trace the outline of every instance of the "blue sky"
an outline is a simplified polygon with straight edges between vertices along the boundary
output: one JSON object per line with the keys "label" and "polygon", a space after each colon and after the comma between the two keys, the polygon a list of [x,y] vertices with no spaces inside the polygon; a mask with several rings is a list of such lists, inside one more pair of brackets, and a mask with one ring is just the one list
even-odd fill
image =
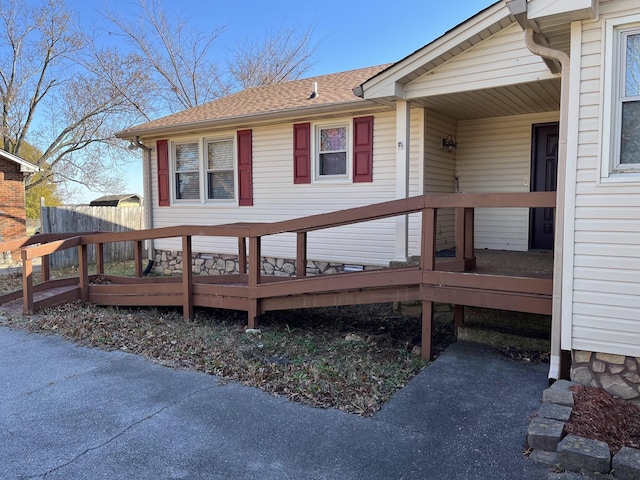
{"label": "blue sky", "polygon": [[[276,31],[282,26],[298,28],[303,31],[313,24],[315,40],[322,40],[314,59],[314,67],[303,76],[307,77],[343,71],[397,61],[432,41],[450,29],[494,3],[490,0],[405,0],[401,2],[358,2],[339,0],[325,0],[321,2],[311,2],[296,0],[277,0],[270,2],[251,0],[235,1],[191,0],[165,1],[167,11],[181,11],[197,29],[226,25],[226,30],[219,38],[214,52],[223,60],[226,50],[246,38],[261,39],[270,31]],[[121,13],[132,10],[133,2],[125,0],[68,0],[68,4],[78,12],[80,22],[98,22],[97,11],[105,7]],[[127,168],[127,193],[142,193],[141,159],[131,161]],[[102,194],[86,191],[78,202],[87,202]]]}

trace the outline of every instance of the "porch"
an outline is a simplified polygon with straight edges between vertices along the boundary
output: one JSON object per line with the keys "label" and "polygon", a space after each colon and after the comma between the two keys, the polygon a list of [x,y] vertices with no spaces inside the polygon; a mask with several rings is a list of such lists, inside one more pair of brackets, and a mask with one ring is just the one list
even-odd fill
{"label": "porch", "polygon": [[[56,239],[44,235],[0,244],[0,249],[11,250],[21,249],[23,284],[22,291],[0,297],[0,304],[22,298],[23,313],[30,314],[37,309],[78,299],[99,305],[144,306],[182,306],[184,318],[193,318],[193,307],[222,308],[247,311],[249,328],[256,328],[261,314],[270,311],[327,306],[413,301],[422,302],[422,356],[430,359],[433,328],[433,303],[456,304],[457,324],[461,324],[464,305],[551,315],[552,271],[537,261],[525,271],[508,260],[499,261],[497,257],[486,263],[474,254],[474,212],[476,208],[555,208],[555,193],[463,194],[425,195],[336,212],[269,224],[234,224],[218,226],[184,226],[120,233],[91,233],[67,234],[68,238]],[[296,265],[307,265],[307,234],[312,231],[391,217],[404,216],[413,213],[421,214],[421,253],[418,265],[317,276],[306,276],[306,268],[297,269],[295,278],[265,276],[260,272],[261,242],[264,237],[285,232],[296,234]],[[235,275],[211,276],[194,276],[191,268],[184,268],[181,277],[142,277],[142,244],[146,239],[181,238],[183,258],[191,258],[193,237],[233,237],[237,238],[240,273]],[[105,275],[102,254],[104,243],[135,241],[136,278]],[[456,257],[441,260],[436,254],[437,213],[439,209],[454,209],[456,213]],[[77,277],[50,280],[48,254],[77,247],[79,255],[79,273]],[[42,282],[34,286],[32,273],[34,259],[43,257]],[[95,244],[97,256],[96,274],[89,275],[87,247]]]}

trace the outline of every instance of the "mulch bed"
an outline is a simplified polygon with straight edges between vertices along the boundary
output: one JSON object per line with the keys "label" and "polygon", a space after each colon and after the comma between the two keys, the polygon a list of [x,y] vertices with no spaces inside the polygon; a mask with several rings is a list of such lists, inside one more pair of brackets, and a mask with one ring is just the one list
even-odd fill
{"label": "mulch bed", "polygon": [[622,399],[615,397],[602,389],[593,387],[573,386],[569,388],[574,391],[574,405],[571,416],[564,428],[566,433],[606,442],[609,446],[612,455],[614,455],[624,446],[635,448],[640,448],[640,408],[633,404]]}

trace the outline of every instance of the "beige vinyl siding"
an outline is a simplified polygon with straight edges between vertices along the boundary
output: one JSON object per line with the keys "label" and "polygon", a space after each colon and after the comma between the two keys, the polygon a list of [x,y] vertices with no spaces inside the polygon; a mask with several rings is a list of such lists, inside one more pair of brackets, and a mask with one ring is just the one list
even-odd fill
{"label": "beige vinyl siding", "polygon": [[[449,136],[456,137],[456,122],[452,119],[430,111],[425,111],[425,148],[424,171],[424,194],[455,193],[455,164],[456,152],[451,153],[442,149],[442,139]],[[455,211],[451,209],[442,209],[437,212],[437,223],[438,233],[436,247],[440,250],[455,247]]]}
{"label": "beige vinyl siding", "polygon": [[[490,118],[475,120],[459,121],[457,128],[456,175],[458,179],[459,191],[470,193],[529,192],[530,179],[531,145],[532,125],[558,121],[559,113],[550,113]],[[475,220],[475,248],[524,251],[528,250],[529,214],[528,209],[516,208],[506,209],[476,209]]]}
{"label": "beige vinyl siding", "polygon": [[[208,224],[213,225],[240,222],[271,222],[328,212],[395,199],[395,160],[396,150],[395,112],[375,114],[373,183],[332,182],[317,182],[299,185],[293,184],[293,123],[286,123],[275,126],[257,127],[252,130],[253,150],[253,187],[254,207],[220,206],[214,204],[157,206],[157,170],[154,150],[152,162],[154,225],[158,227],[187,224]],[[394,258],[395,233],[395,219],[384,219],[364,224],[340,227],[325,231],[311,232],[308,237],[308,258],[313,260],[343,262],[352,264],[385,265]],[[283,234],[264,238],[262,245],[263,255],[281,258],[295,258],[295,235]],[[412,111],[411,129],[412,134],[411,165],[411,193],[418,194],[420,182],[417,178],[420,129],[422,124],[420,117],[421,110]],[[196,252],[237,254],[237,240],[194,238],[193,247]],[[154,248],[178,251],[181,247],[179,240],[157,240]],[[415,250],[419,244],[420,223],[413,220],[410,231],[411,244]],[[338,117],[336,122],[351,122],[352,117]],[[223,133],[236,135],[232,131]]]}
{"label": "beige vinyl siding", "polygon": [[604,93],[600,91],[602,83],[603,22],[606,18],[640,14],[640,7],[635,0],[600,2],[600,20],[583,23],[580,69],[579,109],[577,127],[577,166],[575,174],[575,187],[573,227],[573,238],[566,239],[574,242],[571,297],[565,296],[562,301],[571,302],[571,318],[564,320],[566,328],[570,328],[571,345],[566,348],[640,357],[640,245],[640,187],[637,183],[608,184],[599,182],[602,153],[600,147],[600,107]]}
{"label": "beige vinyl siding", "polygon": [[481,89],[554,78],[542,60],[528,51],[524,44],[524,34],[521,27],[514,24],[440,66],[407,85],[405,89],[407,99]]}

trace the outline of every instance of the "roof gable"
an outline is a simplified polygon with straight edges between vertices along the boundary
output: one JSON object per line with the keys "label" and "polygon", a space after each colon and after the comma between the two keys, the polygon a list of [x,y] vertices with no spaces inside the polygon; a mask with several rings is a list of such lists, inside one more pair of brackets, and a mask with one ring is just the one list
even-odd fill
{"label": "roof gable", "polygon": [[512,25],[515,21],[506,5],[506,0],[501,0],[450,30],[440,37],[381,72],[361,84],[361,92],[364,99],[404,98],[404,86],[477,45],[493,35]]}

